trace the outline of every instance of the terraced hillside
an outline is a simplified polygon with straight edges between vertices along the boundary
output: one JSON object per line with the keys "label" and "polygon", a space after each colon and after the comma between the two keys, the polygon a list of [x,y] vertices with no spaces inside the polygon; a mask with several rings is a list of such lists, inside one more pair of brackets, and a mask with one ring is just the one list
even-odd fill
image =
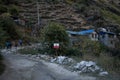
{"label": "terraced hillside", "polygon": [[[42,28],[44,26],[50,21],[53,21],[61,23],[67,28],[65,29],[77,29],[86,24],[86,22],[82,16],[81,14],[76,13],[76,10],[71,6],[70,8],[70,5],[64,3],[60,3],[54,4],[48,3],[44,1],[42,2],[37,3],[40,5],[39,6],[40,24]],[[37,14],[38,16],[37,11],[37,4],[36,2],[29,3],[21,2],[20,7],[21,5],[20,15],[26,19],[27,21],[31,23],[31,25],[36,26],[37,24],[38,18]]]}
{"label": "terraced hillside", "polygon": [[[54,0],[59,2],[55,3],[53,2],[55,1],[43,0],[39,0],[38,4],[39,6],[40,24],[39,28],[40,27],[44,27],[50,21],[55,21],[63,24],[66,28],[66,29],[73,30],[80,30],[82,28],[90,28],[107,27],[111,27],[111,30],[118,31],[118,33],[120,29],[119,24],[120,26],[120,19],[119,21],[120,15],[119,16],[120,11],[119,0],[113,0],[115,1],[109,0],[78,0],[80,1],[76,0],[72,1],[73,0],[64,0],[66,1],[60,0]],[[20,11],[20,15],[27,21],[29,25],[33,27],[37,26],[38,19],[37,8],[37,2],[35,1],[29,1],[21,0],[23,1],[19,2],[21,8]]]}

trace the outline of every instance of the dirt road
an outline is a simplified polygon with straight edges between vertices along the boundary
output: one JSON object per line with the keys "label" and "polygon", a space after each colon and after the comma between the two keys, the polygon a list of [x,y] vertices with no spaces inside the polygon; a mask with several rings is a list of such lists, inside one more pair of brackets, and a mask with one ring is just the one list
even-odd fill
{"label": "dirt road", "polygon": [[3,53],[2,54],[5,58],[6,70],[2,76],[0,76],[0,80],[96,80],[96,78],[94,77],[85,76],[81,76],[76,73],[71,72],[65,69],[57,64],[46,62],[42,60],[37,61],[30,59],[29,58],[29,57],[24,56],[20,54],[16,54],[10,51],[5,50],[1,52]]}

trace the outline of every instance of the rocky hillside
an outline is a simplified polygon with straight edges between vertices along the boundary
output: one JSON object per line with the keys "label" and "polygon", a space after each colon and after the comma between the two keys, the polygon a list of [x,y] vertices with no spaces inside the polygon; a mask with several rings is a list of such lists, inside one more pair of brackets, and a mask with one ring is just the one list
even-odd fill
{"label": "rocky hillside", "polygon": [[[79,30],[84,28],[85,29],[103,27],[107,27],[114,31],[119,32],[120,30],[120,26],[119,28],[120,22],[120,1],[118,0],[83,0],[63,0],[65,1],[61,0],[39,0],[38,5],[39,3],[39,7],[40,23],[40,27],[44,27],[50,21],[54,21],[58,22],[62,24],[67,28],[65,29],[74,30]],[[37,19],[38,21],[37,12],[37,2],[35,1],[30,0],[28,1],[23,0],[19,2],[20,10],[20,15],[27,21],[27,25],[28,24],[33,27],[33,26],[37,26]]]}
{"label": "rocky hillside", "polygon": [[[15,23],[17,18],[21,20],[20,24],[22,24],[24,25],[23,29],[17,27],[16,32],[12,32],[15,31],[15,30],[10,31],[10,30],[6,29],[9,28],[11,27],[7,27],[3,30],[2,29],[1,28],[5,28],[2,24],[4,23],[0,19],[1,23],[0,27],[1,30],[6,32],[4,35],[8,35],[8,33],[11,37],[11,33],[13,34],[14,33],[20,33],[19,35],[24,35],[22,34],[21,33],[25,33],[28,29],[30,30],[29,33],[31,34],[33,30],[37,30],[39,28],[43,27],[49,23],[47,22],[54,21],[60,23],[65,26],[66,29],[69,30],[77,30],[95,28],[104,27],[108,28],[112,31],[117,32],[115,33],[120,33],[120,1],[118,0],[79,0],[40,0],[36,1],[32,0],[10,0],[12,1],[6,0],[0,0],[0,15],[4,21],[9,23],[9,22],[3,19],[8,19],[4,17],[8,16],[11,17],[15,20]],[[39,9],[39,16],[40,26],[38,26],[38,7]],[[6,39],[8,37],[10,36],[8,36],[4,38]],[[18,32],[20,30],[23,32]],[[12,21],[11,18],[9,21]],[[12,25],[10,24],[12,27],[13,25],[12,23]],[[38,2],[38,6],[37,4]],[[5,16],[3,17],[1,16]],[[2,39],[1,41],[3,41]],[[24,29],[25,28],[27,29]],[[15,36],[12,36],[13,37]]]}
{"label": "rocky hillside", "polygon": [[[63,3],[59,3],[55,4],[51,3],[48,3],[44,1],[42,2],[37,3],[39,4],[39,9],[40,21],[41,27],[45,26],[49,21],[55,21],[63,24],[66,28],[67,29],[73,29],[78,28],[84,24],[85,24],[85,20],[83,19],[81,14],[76,13],[76,10],[74,8],[67,4]],[[21,3],[22,10],[21,8],[20,15],[22,16],[30,23],[34,26],[37,24],[37,6],[36,2],[32,2],[34,3]]]}

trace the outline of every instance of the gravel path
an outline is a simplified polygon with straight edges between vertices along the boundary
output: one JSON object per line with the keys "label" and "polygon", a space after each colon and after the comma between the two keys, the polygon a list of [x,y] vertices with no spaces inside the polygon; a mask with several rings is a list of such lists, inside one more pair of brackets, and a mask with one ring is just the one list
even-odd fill
{"label": "gravel path", "polygon": [[[37,61],[33,60],[28,57],[24,56],[20,54],[13,54],[13,52],[5,50],[4,51],[3,49],[2,54],[5,58],[6,70],[2,76],[0,76],[0,80],[96,80],[96,78],[95,77],[83,76],[78,75],[77,73],[71,72],[65,69],[57,64],[46,62],[42,60]],[[14,51],[13,49],[12,51]]]}

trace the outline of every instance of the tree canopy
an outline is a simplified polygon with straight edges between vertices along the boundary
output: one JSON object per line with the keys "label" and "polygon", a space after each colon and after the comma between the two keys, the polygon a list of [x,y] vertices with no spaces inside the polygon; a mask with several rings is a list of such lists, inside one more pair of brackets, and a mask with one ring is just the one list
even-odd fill
{"label": "tree canopy", "polygon": [[53,45],[55,43],[59,43],[60,45],[59,54],[64,53],[65,49],[68,47],[69,43],[69,38],[67,32],[66,34],[65,28],[61,25],[57,23],[53,22],[52,22],[48,24],[49,25],[44,28],[44,34],[43,32],[44,36],[43,34],[44,40],[43,38],[44,43],[48,43],[46,44],[49,45],[44,47],[49,49],[49,50],[54,52]]}

